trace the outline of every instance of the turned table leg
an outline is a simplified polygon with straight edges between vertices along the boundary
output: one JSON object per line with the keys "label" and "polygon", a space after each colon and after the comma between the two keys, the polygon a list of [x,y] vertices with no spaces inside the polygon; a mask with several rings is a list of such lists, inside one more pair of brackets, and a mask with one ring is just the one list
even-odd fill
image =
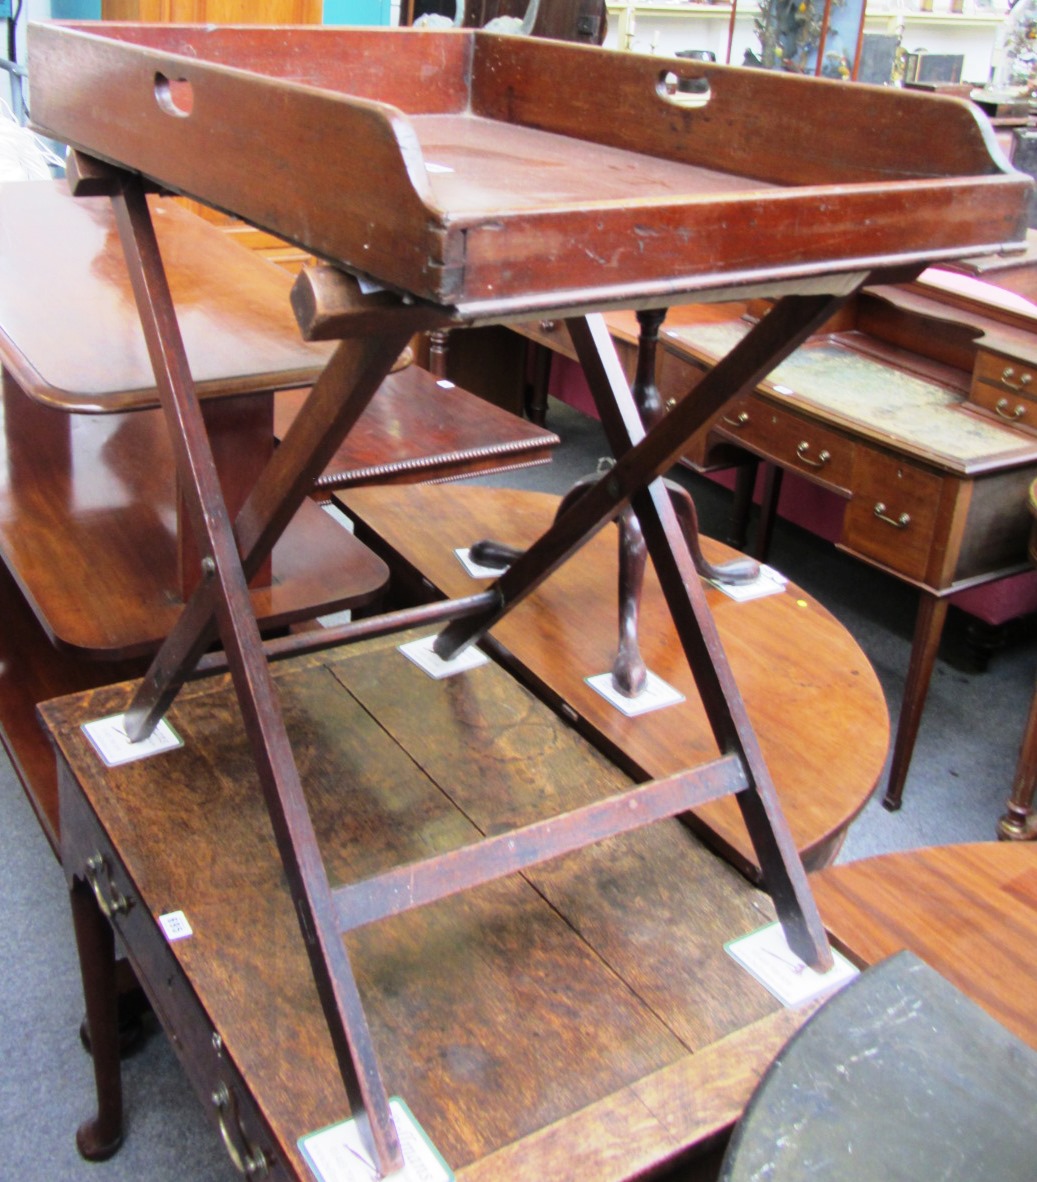
{"label": "turned table leg", "polygon": [[77,1148],[84,1159],[101,1162],[113,1155],[122,1142],[122,1097],[114,932],[102,913],[88,883],[82,879],[74,878],[70,890],[73,920],[82,978],[97,1097],[97,1114],[79,1126],[76,1137]]}
{"label": "turned table leg", "polygon": [[997,823],[997,836],[1003,840],[1037,840],[1037,819],[1033,812],[1033,803],[1037,781],[1037,690],[1034,691],[1011,792],[1006,805],[1006,811]]}

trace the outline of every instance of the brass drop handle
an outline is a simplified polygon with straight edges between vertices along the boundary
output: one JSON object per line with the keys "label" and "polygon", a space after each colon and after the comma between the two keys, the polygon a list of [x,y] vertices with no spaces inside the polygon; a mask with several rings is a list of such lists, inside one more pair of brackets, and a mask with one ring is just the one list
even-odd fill
{"label": "brass drop handle", "polygon": [[796,450],[797,458],[802,462],[814,468],[822,468],[831,460],[831,453],[826,449],[820,451],[816,460],[810,457],[806,453],[810,450],[810,445],[808,441],[804,440],[799,443]]}
{"label": "brass drop handle", "polygon": [[874,515],[881,520],[889,524],[895,528],[902,529],[906,528],[910,522],[910,517],[908,513],[902,511],[897,518],[890,517],[886,513],[887,505],[883,502],[877,502],[874,508]]}
{"label": "brass drop handle", "polygon": [[721,421],[730,426],[740,428],[746,426],[749,422],[749,414],[744,411],[737,415],[734,419],[724,416]]}
{"label": "brass drop handle", "polygon": [[131,901],[115,887],[110,871],[104,857],[97,851],[85,863],[86,876],[102,914],[110,920],[116,915],[128,913]]}
{"label": "brass drop handle", "polygon": [[1026,408],[1021,404],[1017,404],[1010,412],[1008,409],[1010,401],[1006,398],[1001,398],[995,406],[995,413],[1000,417],[1010,422],[1014,422],[1026,414]]}
{"label": "brass drop handle", "polygon": [[[220,1135],[227,1153],[237,1171],[247,1178],[261,1178],[267,1174],[269,1167],[266,1157],[261,1148],[253,1146],[248,1142],[240,1123],[235,1102],[226,1084],[222,1081],[212,1095],[212,1103],[216,1109]],[[242,1143],[239,1149],[238,1140]]]}
{"label": "brass drop handle", "polygon": [[1014,381],[1015,373],[1013,367],[1006,367],[1003,371],[1001,377],[1002,384],[1013,390],[1022,391],[1026,389],[1032,382],[1032,375],[1028,372],[1023,372],[1018,381]]}

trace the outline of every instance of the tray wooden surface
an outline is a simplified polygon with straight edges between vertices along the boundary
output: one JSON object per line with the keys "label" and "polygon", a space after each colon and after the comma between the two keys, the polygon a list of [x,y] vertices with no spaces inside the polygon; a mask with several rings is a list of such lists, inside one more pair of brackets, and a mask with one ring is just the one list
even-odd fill
{"label": "tray wooden surface", "polygon": [[[497,318],[524,310],[649,299],[667,303],[730,285],[759,285],[988,252],[1025,239],[1029,178],[1012,170],[980,115],[966,103],[932,95],[610,51],[595,47],[458,30],[291,28],[56,23],[32,26],[29,37],[34,123],[41,132],[244,218],[316,254],[474,318]],[[690,96],[675,90],[676,79],[705,79],[706,91]]]}

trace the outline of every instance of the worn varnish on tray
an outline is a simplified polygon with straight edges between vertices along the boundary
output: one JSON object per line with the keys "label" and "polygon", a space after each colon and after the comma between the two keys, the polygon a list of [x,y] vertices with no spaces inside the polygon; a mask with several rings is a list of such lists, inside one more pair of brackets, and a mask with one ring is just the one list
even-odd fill
{"label": "worn varnish on tray", "polygon": [[[137,25],[34,25],[29,38],[35,127],[47,134],[245,218],[316,253],[422,297],[484,316],[539,306],[705,291],[719,284],[837,272],[993,250],[1024,238],[1027,178],[1011,169],[981,117],[966,103],[916,93],[614,52],[593,47],[464,31],[387,30]],[[705,94],[668,93],[666,75],[707,80]]]}

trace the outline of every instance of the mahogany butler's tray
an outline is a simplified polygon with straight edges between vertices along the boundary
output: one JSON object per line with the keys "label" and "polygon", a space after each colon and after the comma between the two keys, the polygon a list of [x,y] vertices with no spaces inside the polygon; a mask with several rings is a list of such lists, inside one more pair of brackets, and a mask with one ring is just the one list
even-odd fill
{"label": "mahogany butler's tray", "polygon": [[[1022,194],[1029,181],[1009,168],[981,117],[966,103],[919,94],[478,32],[103,24],[36,25],[30,41],[34,125],[51,136],[243,217],[318,254],[425,299],[483,316],[529,307],[677,296],[723,284],[881,267],[904,259],[931,259],[998,249],[1025,236]],[[696,94],[673,89],[677,78],[699,78]]]}

